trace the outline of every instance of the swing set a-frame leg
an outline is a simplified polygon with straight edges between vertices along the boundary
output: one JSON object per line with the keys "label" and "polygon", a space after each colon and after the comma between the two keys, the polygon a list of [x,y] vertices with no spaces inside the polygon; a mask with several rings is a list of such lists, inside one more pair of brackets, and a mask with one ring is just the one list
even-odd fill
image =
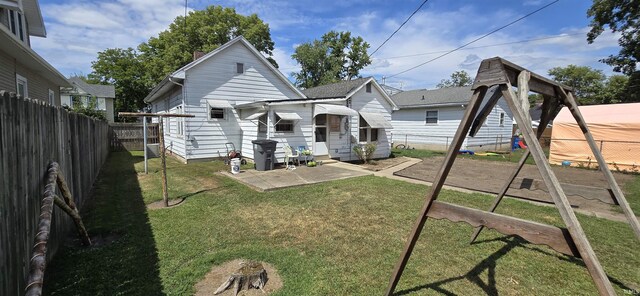
{"label": "swing set a-frame leg", "polygon": [[597,160],[599,166],[599,170],[603,173],[617,202],[622,209],[627,218],[628,221],[635,234],[637,239],[640,240],[640,223],[630,207],[622,191],[617,183],[591,133],[588,129],[587,125],[579,109],[571,92],[567,93],[561,90],[561,94],[563,95],[569,109],[585,137],[593,154]]}
{"label": "swing set a-frame leg", "polygon": [[473,121],[473,118],[478,111],[481,104],[487,91],[487,86],[481,86],[475,90],[455,135],[452,144],[445,157],[445,159],[432,185],[431,190],[426,199],[419,216],[416,221],[403,251],[401,257],[394,270],[387,290],[385,295],[390,296],[394,291],[404,270],[410,256],[427,219],[427,214],[434,200],[436,200],[444,184],[446,178],[455,160],[458,151],[462,145]]}

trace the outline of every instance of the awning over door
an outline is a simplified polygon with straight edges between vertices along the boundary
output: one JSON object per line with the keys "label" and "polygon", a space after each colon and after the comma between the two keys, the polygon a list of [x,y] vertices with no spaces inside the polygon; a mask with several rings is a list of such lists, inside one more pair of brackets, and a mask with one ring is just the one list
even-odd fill
{"label": "awning over door", "polygon": [[219,100],[207,99],[206,101],[211,108],[232,109],[233,107],[228,101],[224,100]]}
{"label": "awning over door", "polygon": [[282,120],[290,120],[294,121],[301,120],[302,118],[299,114],[292,112],[275,112],[276,115]]}
{"label": "awning over door", "polygon": [[358,112],[352,109],[345,106],[328,104],[316,104],[315,107],[314,113],[314,117],[320,114],[345,115],[348,116],[357,116]]}
{"label": "awning over door", "polygon": [[378,113],[370,113],[360,112],[360,114],[363,118],[369,125],[372,128],[393,129],[393,127],[389,120],[386,119],[382,114]]}

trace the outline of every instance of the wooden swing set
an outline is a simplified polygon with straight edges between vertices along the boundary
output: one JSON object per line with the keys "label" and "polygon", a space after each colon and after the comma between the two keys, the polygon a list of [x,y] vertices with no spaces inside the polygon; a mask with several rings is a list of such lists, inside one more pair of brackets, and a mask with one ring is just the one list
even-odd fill
{"label": "wooden swing set", "polygon": [[[572,89],[534,73],[499,57],[482,60],[472,88],[473,94],[443,163],[436,176],[433,184],[393,273],[385,295],[391,296],[396,287],[421,232],[428,217],[436,219],[445,219],[455,222],[465,222],[476,227],[470,242],[475,240],[483,228],[487,227],[507,235],[517,235],[534,244],[544,244],[561,253],[583,259],[600,295],[616,295],[614,290],[571,207],[538,141],[549,122],[553,120],[562,107],[566,106],[576,120],[596,159],[613,195],[614,202],[620,206],[636,236],[640,241],[640,224],[631,209],[600,151],[576,103]],[[505,99],[529,146],[506,182],[499,192],[489,211],[473,209],[436,200],[444,184],[467,133],[474,137],[502,95]],[[562,228],[495,213],[493,213],[531,154],[566,227]],[[530,91],[541,94],[544,98],[540,123],[537,132],[532,131],[528,95]],[[480,111],[487,90],[492,87],[498,88]],[[516,95],[514,87],[518,90]]]}

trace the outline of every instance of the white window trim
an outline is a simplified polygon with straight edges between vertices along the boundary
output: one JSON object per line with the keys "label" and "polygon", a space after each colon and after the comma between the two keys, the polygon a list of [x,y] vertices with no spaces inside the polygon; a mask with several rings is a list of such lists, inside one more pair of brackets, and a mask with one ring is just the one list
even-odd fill
{"label": "white window trim", "polygon": [[23,97],[25,98],[29,97],[28,86],[28,79],[18,74],[16,74],[16,93],[18,93],[18,89],[19,89],[18,85],[22,83],[24,86],[24,93]]}
{"label": "white window trim", "polygon": [[[275,115],[274,114],[275,118],[274,132],[277,133],[287,134],[291,134],[295,133],[296,120],[285,120],[279,119],[279,116]],[[278,126],[282,124],[291,124],[291,131],[280,131],[278,130]]]}
{"label": "white window trim", "polygon": [[[226,121],[228,117],[227,111],[226,108],[217,108],[213,107],[209,104],[207,104],[207,117],[208,121]],[[211,115],[211,109],[221,109],[222,111],[223,117],[221,118],[212,118]]]}
{"label": "white window trim", "polygon": [[[438,125],[439,123],[439,110],[435,109],[436,110],[425,110],[425,125]],[[436,122],[434,123],[428,123],[427,120],[427,116],[428,112],[436,112]]]}
{"label": "white window trim", "polygon": [[504,123],[506,118],[506,116],[505,112],[500,112],[499,115],[499,125],[500,127],[504,127]]}
{"label": "white window trim", "polygon": [[48,96],[49,96],[48,98],[49,104],[54,105],[55,105],[55,93],[52,89],[48,89]]}
{"label": "white window trim", "polygon": [[[359,126],[359,130],[366,130],[366,139],[359,139],[359,143],[363,144],[367,143],[378,142],[379,136],[380,138],[380,128],[372,128],[367,122],[367,125],[365,126]],[[372,141],[372,131],[375,130],[378,132],[377,138],[378,138],[376,141]],[[360,136],[359,132],[358,135]],[[365,122],[367,121],[365,120],[364,120]],[[360,118],[359,121],[360,123]]]}

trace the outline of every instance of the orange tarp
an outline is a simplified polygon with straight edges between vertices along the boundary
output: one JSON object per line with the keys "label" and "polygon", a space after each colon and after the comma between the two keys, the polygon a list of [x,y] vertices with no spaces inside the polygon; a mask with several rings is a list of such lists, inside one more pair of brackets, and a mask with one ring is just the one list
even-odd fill
{"label": "orange tarp", "polygon": [[[618,104],[583,106],[579,108],[602,154],[610,169],[615,170],[640,171],[640,103],[632,103],[630,104]],[[569,161],[574,166],[597,167],[597,162],[575,120],[566,107],[560,111],[553,124],[549,160],[551,164],[560,164],[564,161]]]}

